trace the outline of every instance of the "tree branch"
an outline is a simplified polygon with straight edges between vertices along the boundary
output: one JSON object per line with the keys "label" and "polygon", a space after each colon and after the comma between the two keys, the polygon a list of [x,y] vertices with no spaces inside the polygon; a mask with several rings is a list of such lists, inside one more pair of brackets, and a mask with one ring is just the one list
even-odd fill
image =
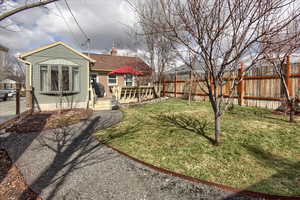
{"label": "tree branch", "polygon": [[22,6],[6,12],[0,15],[0,21],[1,21],[13,15],[25,10],[36,7],[42,6],[53,2],[57,1],[59,0],[46,0],[42,1],[43,0],[36,2],[28,4],[26,4]]}

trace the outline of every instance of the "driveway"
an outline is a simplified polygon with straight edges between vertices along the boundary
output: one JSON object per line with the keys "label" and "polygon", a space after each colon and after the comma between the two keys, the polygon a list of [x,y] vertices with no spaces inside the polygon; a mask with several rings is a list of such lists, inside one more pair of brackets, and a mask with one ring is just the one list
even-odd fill
{"label": "driveway", "polygon": [[[16,100],[14,99],[9,99],[11,100],[3,101],[0,100],[0,124],[7,120],[8,120],[16,116]],[[25,98],[21,98],[20,105],[20,111],[21,113],[25,111],[26,111],[26,105]]]}
{"label": "driveway", "polygon": [[56,200],[64,199],[105,200],[168,200],[231,199],[255,199],[245,196],[241,196],[225,191],[213,186],[191,182],[155,171],[126,157],[98,142],[91,134],[100,129],[106,128],[119,122],[122,118],[122,113],[119,111],[102,111],[94,114],[92,118],[86,121],[67,128],[45,131],[41,133],[7,134],[0,135],[0,148],[5,148],[8,152],[13,161],[22,172],[28,185],[45,200],[55,199]]}

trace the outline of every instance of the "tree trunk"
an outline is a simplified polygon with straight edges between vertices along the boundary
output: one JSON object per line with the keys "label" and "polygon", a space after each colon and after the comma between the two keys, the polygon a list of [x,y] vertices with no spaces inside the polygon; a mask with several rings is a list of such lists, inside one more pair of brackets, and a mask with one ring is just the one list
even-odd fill
{"label": "tree trunk", "polygon": [[215,145],[219,146],[218,145],[220,144],[221,128],[221,116],[217,113],[215,113]]}
{"label": "tree trunk", "polygon": [[293,98],[289,103],[290,108],[289,121],[290,122],[295,122],[294,117],[295,112],[294,107],[295,104]]}

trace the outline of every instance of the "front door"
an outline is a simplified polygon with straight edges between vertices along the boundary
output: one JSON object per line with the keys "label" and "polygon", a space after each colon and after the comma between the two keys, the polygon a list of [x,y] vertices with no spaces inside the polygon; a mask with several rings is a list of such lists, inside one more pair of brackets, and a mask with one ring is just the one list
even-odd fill
{"label": "front door", "polygon": [[92,88],[95,90],[95,94],[96,94],[98,98],[101,97],[105,96],[104,95],[104,88],[102,84],[98,82],[97,81],[97,73],[91,73],[90,77],[91,81]]}

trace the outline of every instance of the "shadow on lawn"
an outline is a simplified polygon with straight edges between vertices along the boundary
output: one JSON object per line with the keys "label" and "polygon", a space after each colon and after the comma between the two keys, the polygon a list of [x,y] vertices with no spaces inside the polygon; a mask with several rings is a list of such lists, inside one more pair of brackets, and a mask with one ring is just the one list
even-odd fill
{"label": "shadow on lawn", "polygon": [[179,114],[160,114],[156,116],[154,115],[152,118],[161,122],[162,122],[163,125],[168,126],[171,124],[176,126],[176,127],[184,129],[190,131],[199,135],[203,137],[213,144],[215,143],[214,139],[206,135],[206,131],[208,124],[208,123],[205,119],[201,119],[201,120],[191,116],[181,113]]}
{"label": "shadow on lawn", "polygon": [[[101,116],[97,115],[83,122],[79,125],[71,126],[68,127],[64,126],[58,129],[49,131],[53,134],[43,134],[38,139],[39,144],[35,150],[48,151],[47,154],[54,154],[54,157],[49,165],[44,169],[30,186],[36,192],[41,193],[43,189],[51,185],[51,190],[47,195],[48,200],[57,198],[57,193],[68,178],[69,175],[75,171],[117,157],[117,154],[103,153],[99,153],[99,151],[103,146],[91,135],[96,131],[110,126],[120,119],[113,119],[113,116],[102,114]],[[79,193],[70,191],[61,199],[82,199]],[[25,191],[19,200],[23,200],[27,191]],[[122,137],[121,133],[118,137]]]}
{"label": "shadow on lawn", "polygon": [[[300,162],[294,162],[283,157],[276,155],[267,152],[261,148],[257,148],[256,146],[248,145],[242,145],[247,150],[249,154],[255,157],[258,162],[266,168],[274,169],[276,172],[275,174],[259,182],[254,184],[246,189],[252,191],[260,189],[264,193],[270,193],[264,188],[267,184],[269,189],[271,185],[275,187],[271,191],[277,191],[278,187],[286,192],[294,194],[293,196],[299,195],[297,198],[293,198],[291,197],[286,199],[300,199],[300,190],[296,187],[300,188]],[[225,199],[230,199],[235,196],[240,195],[237,193]]]}

